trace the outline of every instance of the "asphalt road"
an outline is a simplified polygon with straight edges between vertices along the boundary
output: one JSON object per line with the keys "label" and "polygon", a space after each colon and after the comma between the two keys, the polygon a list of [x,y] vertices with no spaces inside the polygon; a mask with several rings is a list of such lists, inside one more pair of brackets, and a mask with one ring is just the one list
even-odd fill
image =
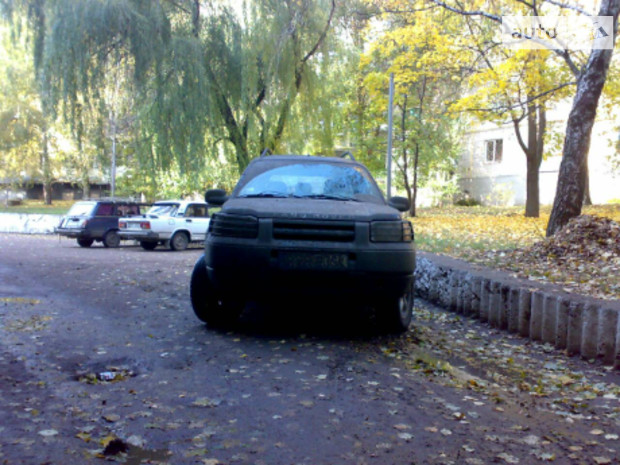
{"label": "asphalt road", "polygon": [[125,463],[208,464],[472,464],[507,463],[620,464],[620,374],[601,365],[567,357],[552,348],[504,334],[417,301],[414,327],[402,338],[374,334],[372,322],[342,308],[307,308],[294,301],[279,309],[249,305],[239,326],[225,331],[208,328],[193,316],[188,295],[189,276],[201,248],[178,252],[157,249],[149,253],[136,246],[79,248],[75,241],[56,237],[0,234],[0,464],[102,464],[104,459]]}

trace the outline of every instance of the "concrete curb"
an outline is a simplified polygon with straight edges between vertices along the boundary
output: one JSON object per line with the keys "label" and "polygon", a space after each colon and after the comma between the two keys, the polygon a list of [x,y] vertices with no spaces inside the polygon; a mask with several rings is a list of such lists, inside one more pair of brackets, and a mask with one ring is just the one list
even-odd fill
{"label": "concrete curb", "polygon": [[62,215],[36,214],[8,213],[0,213],[0,232],[5,233],[40,234],[50,234],[54,233],[54,229],[59,223]]}
{"label": "concrete curb", "polygon": [[605,364],[620,368],[620,300],[609,301],[568,293],[558,286],[515,278],[507,273],[486,268],[448,257],[418,251],[416,269],[416,294],[445,308],[479,320],[497,328],[526,337],[532,340],[550,344],[570,355],[579,355],[586,359],[599,359]]}

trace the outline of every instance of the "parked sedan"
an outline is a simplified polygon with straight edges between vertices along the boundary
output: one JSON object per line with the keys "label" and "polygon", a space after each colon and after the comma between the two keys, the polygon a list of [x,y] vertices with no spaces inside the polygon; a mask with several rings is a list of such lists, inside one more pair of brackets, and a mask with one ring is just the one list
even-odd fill
{"label": "parked sedan", "polygon": [[126,216],[137,215],[141,212],[140,208],[145,205],[129,200],[107,199],[96,199],[76,202],[61,220],[55,232],[60,235],[76,239],[80,247],[89,247],[96,241],[102,242],[106,248],[119,247],[121,239],[119,235],[119,218]]}
{"label": "parked sedan", "polygon": [[190,292],[193,309],[199,319],[211,324],[229,323],[238,319],[246,301],[286,295],[295,298],[341,299],[354,305],[373,305],[377,318],[389,332],[403,332],[409,327],[412,316],[415,259],[414,236],[411,222],[401,219],[401,212],[409,209],[408,200],[397,196],[386,201],[372,176],[362,164],[349,159],[305,156],[265,156],[251,161],[229,198],[222,190],[208,190],[205,196],[208,205],[221,205],[221,211],[213,215],[205,244],[205,253],[196,263],[191,280]]}
{"label": "parked sedan", "polygon": [[210,221],[207,204],[203,202],[172,200],[155,202],[145,215],[123,219],[119,223],[119,234],[122,239],[136,239],[145,250],[154,250],[158,244],[164,244],[172,250],[178,251],[186,249],[190,243],[204,241]]}

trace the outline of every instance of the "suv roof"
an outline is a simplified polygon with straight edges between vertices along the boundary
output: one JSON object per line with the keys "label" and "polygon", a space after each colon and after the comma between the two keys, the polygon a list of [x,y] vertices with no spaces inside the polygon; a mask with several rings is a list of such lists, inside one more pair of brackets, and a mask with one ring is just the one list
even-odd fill
{"label": "suv roof", "polygon": [[356,161],[349,158],[337,157],[320,156],[308,155],[301,155],[285,154],[283,155],[268,155],[255,158],[250,162],[250,164],[262,162],[275,161],[281,160],[286,161],[297,161],[301,159],[305,161],[316,162],[323,162],[327,161],[332,162],[352,164],[363,165]]}

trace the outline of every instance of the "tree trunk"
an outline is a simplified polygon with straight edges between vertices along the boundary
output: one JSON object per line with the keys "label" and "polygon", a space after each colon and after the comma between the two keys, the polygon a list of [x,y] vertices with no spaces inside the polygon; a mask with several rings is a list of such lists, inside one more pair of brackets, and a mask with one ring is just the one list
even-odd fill
{"label": "tree trunk", "polygon": [[81,184],[83,193],[82,198],[86,199],[90,198],[90,181],[87,175],[82,179]]}
{"label": "tree trunk", "polygon": [[[577,84],[577,90],[568,119],[555,199],[547,228],[547,236],[551,236],[561,229],[572,218],[580,215],[583,203],[586,185],[586,167],[592,129],[596,115],[597,105],[605,83],[612,56],[613,50],[598,50],[592,50],[587,64]],[[617,32],[618,18],[620,7],[620,0],[603,0],[600,11],[598,16],[613,16],[614,39]]]}
{"label": "tree trunk", "polygon": [[46,125],[43,129],[42,141],[41,164],[43,179],[43,197],[45,205],[52,205],[52,179],[50,161],[49,157],[48,136],[48,131]]}
{"label": "tree trunk", "polygon": [[584,202],[584,206],[590,206],[592,205],[592,201],[590,191],[590,178],[589,171],[588,158],[586,158],[585,163],[586,163],[585,170],[585,183]]}
{"label": "tree trunk", "polygon": [[546,129],[546,111],[542,105],[536,105],[536,108],[530,108],[531,116],[528,116],[528,130],[534,132],[528,136],[529,149],[526,153],[527,163],[526,186],[526,202],[525,217],[539,218],[540,212],[540,205],[539,172],[543,157],[544,149],[544,136]]}
{"label": "tree trunk", "polygon": [[416,140],[415,146],[414,157],[413,193],[412,197],[411,202],[410,212],[412,217],[416,217],[417,190],[418,192],[418,176],[419,154],[419,145]]}
{"label": "tree trunk", "polygon": [[540,209],[539,178],[539,171],[542,160],[544,149],[544,136],[546,129],[546,112],[543,106],[530,103],[527,109],[527,120],[528,130],[527,145],[523,139],[518,119],[514,119],[513,123],[518,142],[522,149],[526,157],[526,194],[525,217],[531,217],[535,218],[539,217]]}
{"label": "tree trunk", "polygon": [[538,218],[540,213],[539,178],[539,167],[540,165],[534,157],[528,157],[527,160],[526,189],[526,196],[525,217]]}

